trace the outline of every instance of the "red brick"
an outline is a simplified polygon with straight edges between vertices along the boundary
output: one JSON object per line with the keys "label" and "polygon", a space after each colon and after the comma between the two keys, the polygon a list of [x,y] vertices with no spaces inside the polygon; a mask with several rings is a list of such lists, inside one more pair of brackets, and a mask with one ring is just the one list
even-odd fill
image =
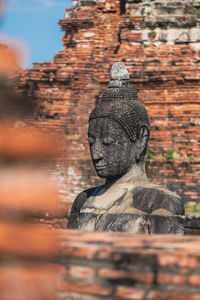
{"label": "red brick", "polygon": [[65,292],[74,292],[86,294],[98,295],[103,296],[107,296],[111,294],[112,292],[112,287],[108,287],[102,286],[95,284],[91,284],[79,282],[73,282],[63,281],[59,280],[57,283],[57,287],[58,291]]}
{"label": "red brick", "polygon": [[199,300],[200,298],[200,294],[191,294],[187,293],[171,292],[160,291],[152,290],[154,291],[150,291],[147,298],[149,300],[183,300]]}
{"label": "red brick", "polygon": [[54,300],[54,295],[55,291],[54,288],[57,274],[61,271],[60,267],[55,266],[50,264],[26,261],[13,260],[9,261],[8,260],[4,260],[0,267],[0,272],[1,276],[0,281],[0,299],[3,300],[15,299],[17,300],[28,299],[33,300],[37,299],[40,300],[45,299]]}
{"label": "red brick", "polygon": [[141,282],[151,283],[153,279],[153,273],[147,272],[134,272],[118,270],[111,269],[105,268],[101,268],[98,273],[100,277],[105,278],[126,278],[134,280]]}
{"label": "red brick", "polygon": [[128,288],[123,286],[119,286],[117,287],[116,296],[119,297],[126,299],[129,299],[140,300],[144,299],[144,291],[142,290],[132,288]]}
{"label": "red brick", "polygon": [[96,253],[99,249],[98,245],[90,246],[89,247],[87,246],[82,245],[82,247],[80,244],[78,245],[71,243],[64,245],[63,246],[61,250],[62,254],[63,255],[71,257],[84,258],[92,259]]}
{"label": "red brick", "polygon": [[15,256],[22,257],[35,257],[43,258],[52,256],[53,257],[58,255],[59,249],[59,241],[57,233],[55,231],[51,231],[34,224],[31,224],[27,222],[13,220],[13,222],[4,221],[0,222],[0,254],[6,256],[11,257]]}
{"label": "red brick", "polygon": [[188,255],[188,253],[176,253],[178,252],[171,253],[163,252],[158,255],[159,264],[162,266],[178,266],[182,267],[195,268],[200,265],[198,262],[198,259],[194,256]]}
{"label": "red brick", "polygon": [[188,277],[188,282],[190,285],[197,286],[199,287],[200,285],[200,275],[196,274],[193,274]]}
{"label": "red brick", "polygon": [[167,284],[180,285],[184,285],[186,281],[186,276],[178,274],[168,273],[159,273],[158,276],[157,280],[159,284]]}
{"label": "red brick", "polygon": [[69,270],[69,274],[74,277],[86,278],[90,278],[93,277],[95,272],[94,269],[90,268],[90,267],[74,265],[70,265]]}

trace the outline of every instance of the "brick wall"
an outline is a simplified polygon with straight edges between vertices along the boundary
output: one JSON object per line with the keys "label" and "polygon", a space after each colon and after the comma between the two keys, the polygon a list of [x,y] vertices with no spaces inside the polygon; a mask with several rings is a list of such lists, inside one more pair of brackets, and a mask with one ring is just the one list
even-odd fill
{"label": "brick wall", "polygon": [[110,68],[114,61],[123,60],[130,72],[134,87],[138,90],[139,97],[148,109],[151,119],[151,139],[149,144],[151,160],[147,167],[148,173],[152,181],[167,186],[181,195],[186,202],[198,202],[200,198],[200,190],[198,185],[200,144],[199,140],[200,114],[199,97],[200,83],[199,70],[200,66],[199,61],[200,22],[198,10],[198,1],[181,1],[177,4],[170,1],[117,1],[113,0],[89,1],[73,1],[73,7],[66,10],[65,19],[60,20],[59,24],[64,33],[63,40],[64,50],[59,51],[51,62],[41,63],[35,63],[32,70],[23,70],[15,76],[15,87],[18,92],[36,98],[41,110],[37,123],[43,130],[51,129],[51,134],[61,134],[66,142],[65,154],[55,163],[52,173],[57,180],[62,197],[69,207],[74,198],[81,190],[95,185],[101,181],[95,176],[90,160],[87,142],[87,126],[89,113],[108,85]]}
{"label": "brick wall", "polygon": [[163,299],[177,300],[182,299],[187,300],[191,299],[196,300],[200,298],[200,292],[199,237],[191,238],[193,237],[169,236],[135,236],[124,233],[86,233],[75,231],[66,231],[61,233],[63,245],[61,255],[60,264],[66,268],[57,283],[57,289],[61,299],[90,299],[94,300],[107,299],[113,299],[158,300]]}

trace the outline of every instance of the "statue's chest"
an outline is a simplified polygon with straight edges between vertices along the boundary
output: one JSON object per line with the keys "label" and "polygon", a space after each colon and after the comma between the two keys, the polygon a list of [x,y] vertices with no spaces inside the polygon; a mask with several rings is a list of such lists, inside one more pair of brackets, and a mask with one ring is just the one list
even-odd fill
{"label": "statue's chest", "polygon": [[81,229],[87,231],[114,231],[129,232],[134,234],[175,233],[173,232],[182,233],[183,221],[178,215],[173,214],[173,204],[177,200],[171,196],[159,190],[141,187],[137,187],[131,190],[120,189],[115,193],[108,194],[106,198],[104,193],[102,199],[98,196],[93,195],[87,199],[81,209],[75,213],[76,227],[77,229]]}
{"label": "statue's chest", "polygon": [[133,208],[131,208],[132,199],[132,195],[123,190],[113,200],[110,198],[111,201],[107,201],[101,204],[97,201],[100,199],[95,199],[95,197],[91,197],[85,204],[80,211],[77,216],[77,222],[78,228],[83,230],[90,231],[120,231],[136,233],[148,233],[148,222],[144,215],[139,212]]}
{"label": "statue's chest", "polygon": [[111,213],[108,211],[99,213],[95,210],[91,211],[83,212],[78,213],[77,220],[78,228],[87,231],[113,231],[130,232],[136,234],[141,234],[143,233],[148,234],[148,228],[149,226],[148,221],[145,215],[132,214],[124,213]]}

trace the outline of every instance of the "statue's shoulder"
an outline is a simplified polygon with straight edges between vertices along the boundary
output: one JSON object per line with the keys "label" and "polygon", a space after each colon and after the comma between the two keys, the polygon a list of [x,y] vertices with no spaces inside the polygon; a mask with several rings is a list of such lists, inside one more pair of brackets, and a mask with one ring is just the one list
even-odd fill
{"label": "statue's shoulder", "polygon": [[67,228],[70,229],[78,229],[78,216],[80,212],[81,209],[86,201],[95,190],[97,188],[93,188],[82,191],[77,197],[76,197],[72,205],[70,216],[69,216]]}
{"label": "statue's shoulder", "polygon": [[80,211],[83,206],[85,202],[95,191],[97,187],[93,187],[95,188],[91,188],[83,191],[79,194],[78,195],[75,199],[72,206],[71,210],[71,214],[72,213],[80,212]]}
{"label": "statue's shoulder", "polygon": [[149,183],[149,184],[143,186],[139,186],[135,188],[132,190],[133,202],[134,207],[143,211],[150,214],[154,211],[158,210],[162,210],[169,211],[171,214],[176,215],[184,215],[184,205],[182,199],[175,193],[167,189],[160,186]]}

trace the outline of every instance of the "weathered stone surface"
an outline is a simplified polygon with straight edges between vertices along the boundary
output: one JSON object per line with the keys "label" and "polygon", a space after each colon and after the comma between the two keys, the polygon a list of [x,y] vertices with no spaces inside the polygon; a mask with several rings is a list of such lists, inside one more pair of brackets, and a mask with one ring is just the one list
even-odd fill
{"label": "weathered stone surface", "polygon": [[190,31],[189,35],[190,39],[191,42],[195,42],[200,41],[200,28],[192,28]]}

